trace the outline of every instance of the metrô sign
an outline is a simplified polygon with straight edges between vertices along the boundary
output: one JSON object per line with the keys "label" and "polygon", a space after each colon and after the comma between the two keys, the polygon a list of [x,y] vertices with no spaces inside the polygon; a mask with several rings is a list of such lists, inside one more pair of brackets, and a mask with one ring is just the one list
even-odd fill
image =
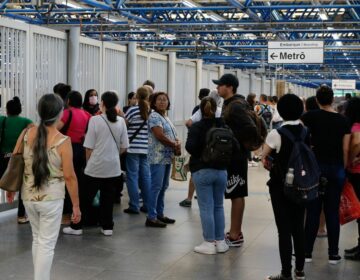
{"label": "metr\u00f4 sign", "polygon": [[271,64],[322,64],[324,60],[324,45],[323,41],[268,41],[268,63]]}

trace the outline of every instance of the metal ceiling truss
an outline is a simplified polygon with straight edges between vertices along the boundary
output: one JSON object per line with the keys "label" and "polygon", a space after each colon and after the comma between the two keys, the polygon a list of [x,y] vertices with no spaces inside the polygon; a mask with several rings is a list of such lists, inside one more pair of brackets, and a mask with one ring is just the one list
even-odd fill
{"label": "metal ceiling truss", "polygon": [[222,64],[226,67],[244,69],[251,71],[258,68],[267,68],[267,75],[272,76],[276,67],[267,64],[267,41],[272,40],[323,40],[325,46],[324,65],[282,65],[283,73],[292,79],[319,80],[319,76],[325,79],[338,78],[350,78],[359,79],[360,61],[360,1],[344,0],[337,1],[333,0],[284,1],[254,0],[171,0],[165,1],[153,0],[13,0],[0,0],[0,15],[40,25],[47,25],[54,28],[64,29],[80,24],[82,33],[89,37],[105,41],[113,41],[123,44],[134,40],[141,48],[156,51],[176,51],[179,58],[202,58],[206,64]]}

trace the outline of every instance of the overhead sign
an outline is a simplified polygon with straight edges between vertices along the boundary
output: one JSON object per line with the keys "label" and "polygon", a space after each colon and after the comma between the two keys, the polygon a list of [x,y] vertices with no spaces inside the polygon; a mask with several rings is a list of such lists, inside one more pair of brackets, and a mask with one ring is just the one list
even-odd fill
{"label": "overhead sign", "polygon": [[356,80],[342,80],[334,79],[336,80],[332,80],[332,89],[347,90],[357,89],[356,88]]}
{"label": "overhead sign", "polygon": [[323,41],[268,41],[268,63],[271,64],[322,64],[324,60],[324,45]]}

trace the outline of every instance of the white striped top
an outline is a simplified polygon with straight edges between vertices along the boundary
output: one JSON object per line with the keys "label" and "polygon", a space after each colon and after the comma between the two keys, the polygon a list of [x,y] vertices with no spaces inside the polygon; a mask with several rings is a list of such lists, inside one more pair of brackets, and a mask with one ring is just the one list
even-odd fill
{"label": "white striped top", "polygon": [[[131,143],[129,143],[129,148],[127,150],[128,153],[147,154],[148,152],[148,125],[147,120],[146,122]],[[139,106],[133,106],[128,109],[128,110],[125,115],[125,117],[128,122],[128,132],[129,142],[132,136],[138,129],[143,123],[145,121],[141,118]]]}

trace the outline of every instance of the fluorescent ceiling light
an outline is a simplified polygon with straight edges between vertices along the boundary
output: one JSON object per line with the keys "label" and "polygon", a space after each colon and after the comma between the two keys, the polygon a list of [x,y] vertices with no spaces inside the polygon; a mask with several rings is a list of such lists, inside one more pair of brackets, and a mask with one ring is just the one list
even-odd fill
{"label": "fluorescent ceiling light", "polygon": [[328,17],[325,12],[320,12],[319,15],[320,19],[323,20],[328,20]]}
{"label": "fluorescent ceiling light", "polygon": [[185,0],[181,2],[183,3],[183,4],[188,7],[197,7],[196,4],[193,3],[189,1]]}
{"label": "fluorescent ceiling light", "polygon": [[214,21],[221,21],[222,19],[220,16],[213,14],[209,16],[211,20],[212,19]]}
{"label": "fluorescent ceiling light", "polygon": [[69,1],[63,1],[62,4],[68,6],[72,8],[76,8],[77,9],[82,8],[80,6],[76,5]]}

